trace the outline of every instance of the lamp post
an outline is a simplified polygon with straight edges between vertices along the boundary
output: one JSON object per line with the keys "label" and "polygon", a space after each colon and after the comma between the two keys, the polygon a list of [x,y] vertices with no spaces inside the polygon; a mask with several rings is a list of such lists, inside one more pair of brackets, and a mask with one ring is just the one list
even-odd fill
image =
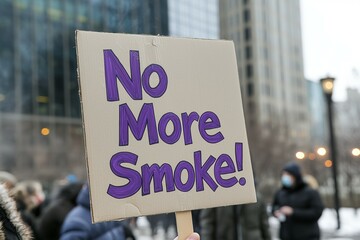
{"label": "lamp post", "polygon": [[334,205],[336,213],[337,219],[337,229],[340,229],[340,221],[339,210],[340,204],[339,193],[337,177],[337,159],[335,139],[334,135],[333,122],[333,105],[332,96],[335,78],[329,77],[327,77],[320,80],[321,84],[325,97],[327,101],[328,113],[329,130],[330,146],[330,154],[332,162],[332,172],[334,183]]}

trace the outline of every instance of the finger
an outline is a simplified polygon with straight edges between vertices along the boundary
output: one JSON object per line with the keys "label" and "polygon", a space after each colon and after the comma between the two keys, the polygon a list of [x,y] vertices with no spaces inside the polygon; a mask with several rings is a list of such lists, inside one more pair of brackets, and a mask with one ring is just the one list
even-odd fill
{"label": "finger", "polygon": [[200,237],[198,233],[193,233],[186,239],[189,240],[200,240]]}

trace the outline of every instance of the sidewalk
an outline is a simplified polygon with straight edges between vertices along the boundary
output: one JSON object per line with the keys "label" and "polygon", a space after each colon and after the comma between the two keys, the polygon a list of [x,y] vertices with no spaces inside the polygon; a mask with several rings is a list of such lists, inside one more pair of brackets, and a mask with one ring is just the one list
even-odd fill
{"label": "sidewalk", "polygon": [[360,240],[360,234],[342,234],[335,231],[336,232],[322,232],[322,239],[327,240]]}
{"label": "sidewalk", "polygon": [[360,212],[355,213],[354,209],[348,208],[340,208],[340,216],[341,228],[338,230],[336,229],[337,225],[336,216],[336,212],[332,209],[325,209],[319,223],[323,235],[323,239],[352,240],[360,240]]}

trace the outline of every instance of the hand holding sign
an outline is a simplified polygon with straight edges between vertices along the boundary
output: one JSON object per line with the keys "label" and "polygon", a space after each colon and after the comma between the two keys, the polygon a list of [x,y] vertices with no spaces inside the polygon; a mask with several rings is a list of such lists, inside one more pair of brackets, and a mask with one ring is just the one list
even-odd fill
{"label": "hand holding sign", "polygon": [[[243,113],[233,43],[228,41],[179,39],[166,37],[100,33],[77,31],[77,48],[84,127],[92,207],[93,222],[170,212],[185,212],[185,218],[189,216],[186,211],[197,209],[251,202],[256,200],[250,159]],[[185,230],[187,235],[180,235],[179,239],[185,239],[193,230]]]}

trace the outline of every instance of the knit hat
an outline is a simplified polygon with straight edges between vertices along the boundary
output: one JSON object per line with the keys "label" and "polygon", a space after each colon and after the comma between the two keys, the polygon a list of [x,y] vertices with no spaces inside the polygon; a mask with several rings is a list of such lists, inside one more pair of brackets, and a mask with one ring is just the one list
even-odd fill
{"label": "knit hat", "polygon": [[284,171],[290,174],[295,177],[296,181],[297,185],[298,184],[303,182],[302,175],[299,165],[295,163],[291,162],[291,163],[286,164],[282,171]]}

